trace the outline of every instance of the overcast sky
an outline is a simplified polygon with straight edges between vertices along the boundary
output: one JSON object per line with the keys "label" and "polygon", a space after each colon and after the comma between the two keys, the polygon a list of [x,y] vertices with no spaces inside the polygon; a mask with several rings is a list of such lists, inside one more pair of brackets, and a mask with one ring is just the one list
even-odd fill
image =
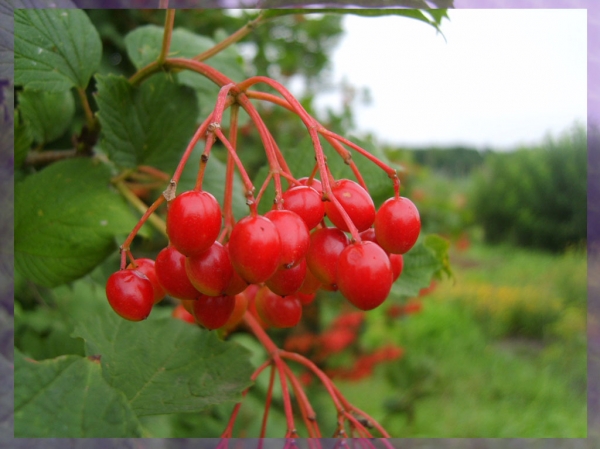
{"label": "overcast sky", "polygon": [[[554,9],[478,10],[449,10],[450,20],[444,20],[441,28],[445,38],[428,25],[399,17],[366,18],[348,15],[344,19],[346,34],[333,53],[333,83],[345,79],[357,88],[368,87],[373,101],[367,106],[356,105],[356,116],[359,130],[373,132],[381,142],[410,146],[465,144],[480,148],[511,149],[518,145],[539,142],[549,131],[555,135],[567,129],[576,121],[586,125],[587,109],[587,26],[585,10]],[[340,105],[340,94],[323,95],[320,103],[336,107]]]}

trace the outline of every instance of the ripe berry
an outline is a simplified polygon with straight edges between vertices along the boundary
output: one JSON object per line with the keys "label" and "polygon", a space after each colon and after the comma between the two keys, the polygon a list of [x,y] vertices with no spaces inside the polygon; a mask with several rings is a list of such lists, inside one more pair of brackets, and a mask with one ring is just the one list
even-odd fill
{"label": "ripe berry", "polygon": [[347,236],[337,228],[327,227],[318,229],[311,234],[311,239],[309,250],[306,256],[307,265],[312,274],[324,285],[321,287],[328,287],[331,289],[336,289],[337,260],[340,254],[349,243]]}
{"label": "ripe berry", "polygon": [[235,303],[233,311],[226,323],[222,326],[224,330],[228,332],[231,331],[240,325],[241,322],[248,307],[248,299],[246,295],[241,293],[234,295]]}
{"label": "ripe berry", "polygon": [[268,218],[259,215],[245,217],[235,224],[232,230],[229,242],[229,250],[231,261],[235,270],[239,273],[241,277],[249,283],[260,283],[266,281],[278,269],[281,253],[281,243],[279,234],[276,227]]}
{"label": "ripe berry", "polygon": [[374,224],[375,231],[379,245],[387,252],[397,254],[404,254],[412,248],[417,240],[420,232],[421,226],[420,217],[416,207],[409,199],[402,197],[397,198],[390,198],[383,203],[377,212]]}
{"label": "ripe berry", "polygon": [[192,324],[196,324],[196,321],[193,315],[186,309],[184,305],[180,304],[173,309],[173,310],[171,314],[172,317],[183,321]]}
{"label": "ripe berry", "polygon": [[278,328],[286,328],[296,326],[302,317],[302,305],[295,295],[284,296],[280,296],[272,292],[267,286],[263,286],[256,292],[255,303],[256,310],[261,318],[269,325]]}
{"label": "ripe berry", "polygon": [[195,288],[205,295],[214,296],[222,295],[230,283],[234,272],[229,256],[228,251],[216,240],[211,247],[203,253],[192,256],[186,258],[185,267],[187,275],[190,281]]}
{"label": "ripe berry", "polygon": [[202,295],[193,303],[193,313],[198,323],[211,330],[220,328],[227,322],[233,311],[235,306],[235,298],[232,296],[212,296]]}
{"label": "ripe berry", "polygon": [[178,251],[187,256],[200,253],[208,249],[215,241],[221,231],[221,211],[218,202],[210,193],[202,191],[186,191],[177,196],[168,206],[167,223],[167,232],[170,242]]}
{"label": "ripe berry", "polygon": [[[375,219],[375,207],[373,201],[367,191],[356,182],[347,179],[343,179],[336,182],[331,188],[333,194],[358,230],[359,232],[368,229],[373,223]],[[327,201],[324,206],[327,216],[335,226],[343,231],[350,231],[339,210],[333,202]]]}
{"label": "ripe berry", "polygon": [[139,258],[134,260],[136,265],[135,268],[131,262],[126,268],[135,269],[144,274],[148,278],[152,285],[154,292],[154,304],[158,303],[165,297],[166,293],[160,284],[157,277],[155,269],[155,261],[151,259],[147,258]]}
{"label": "ripe berry", "polygon": [[288,210],[272,210],[263,215],[267,218],[275,225],[279,234],[281,242],[281,248],[280,267],[289,268],[296,266],[305,255],[308,250],[310,239],[310,235],[305,223],[296,213]]}
{"label": "ripe berry", "polygon": [[323,191],[322,187],[322,183],[318,179],[314,178],[309,182],[309,178],[307,177],[301,177],[303,178],[298,178],[297,181],[302,185],[308,186],[314,188],[321,196]]}
{"label": "ripe berry", "polygon": [[321,199],[321,194],[317,192],[314,188],[306,186],[295,186],[284,192],[282,197],[284,201],[283,208],[294,212],[302,218],[309,230],[315,228],[323,219],[325,212],[323,203]]}
{"label": "ripe berry", "polygon": [[168,246],[160,251],[156,259],[155,266],[156,273],[160,284],[169,295],[176,298],[194,300],[202,294],[193,285],[188,278],[185,267],[186,256],[179,252],[172,246]]}
{"label": "ripe berry", "polygon": [[[232,276],[229,283],[225,289],[224,294],[231,296],[234,296],[242,292],[247,288],[249,284],[243,279],[234,268],[232,271]],[[229,253],[229,246],[227,242],[224,246],[227,252],[230,262],[231,260]]]}
{"label": "ripe berry", "polygon": [[305,280],[307,269],[305,259],[302,259],[299,264],[294,267],[288,269],[286,268],[280,268],[264,283],[275,293],[282,296],[289,295],[297,292],[300,288]]}
{"label": "ripe berry", "polygon": [[307,267],[306,274],[302,285],[298,291],[298,293],[305,294],[311,294],[316,293],[319,288],[321,287],[321,283],[308,268],[308,264]]}
{"label": "ripe berry", "polygon": [[109,304],[118,315],[125,319],[132,321],[140,321],[146,319],[150,313],[154,304],[154,291],[150,280],[142,273],[136,270],[130,269],[125,269],[113,273],[108,279],[106,286],[106,293]]}
{"label": "ripe berry", "polygon": [[337,267],[337,283],[339,290],[345,298],[358,308],[362,310],[370,310],[380,305],[388,297],[393,281],[393,274],[389,258],[383,249],[373,242],[366,241],[348,245],[340,255]]}
{"label": "ripe berry", "polygon": [[400,254],[390,254],[389,257],[393,273],[393,281],[395,282],[399,277],[402,272],[403,268],[403,256]]}

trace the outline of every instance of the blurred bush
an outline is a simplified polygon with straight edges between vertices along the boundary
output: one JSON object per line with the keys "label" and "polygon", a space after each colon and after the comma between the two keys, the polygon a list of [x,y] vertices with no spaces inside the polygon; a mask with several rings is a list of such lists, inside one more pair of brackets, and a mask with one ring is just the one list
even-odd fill
{"label": "blurred bush", "polygon": [[485,164],[475,176],[471,197],[475,221],[482,226],[486,241],[493,243],[507,241],[518,245],[560,252],[570,245],[579,244],[586,240],[587,162],[587,141],[585,128],[577,125],[557,139],[549,137],[540,146],[532,148],[522,148],[510,153],[489,153]]}

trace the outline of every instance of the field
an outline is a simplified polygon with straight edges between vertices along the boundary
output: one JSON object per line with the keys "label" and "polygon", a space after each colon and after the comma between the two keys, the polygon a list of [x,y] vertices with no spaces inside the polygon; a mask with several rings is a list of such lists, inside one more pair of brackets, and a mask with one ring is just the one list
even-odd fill
{"label": "field", "polygon": [[[352,402],[367,409],[373,409],[375,403],[381,404],[373,417],[380,419],[392,434],[408,438],[414,437],[443,438],[583,438],[587,435],[586,349],[586,251],[571,250],[560,256],[502,246],[474,244],[467,250],[451,252],[454,278],[440,282],[431,293],[422,297],[423,311],[405,318],[398,326],[402,327],[400,344],[406,349],[403,360],[378,367],[374,377],[359,383],[344,383],[342,388]],[[397,384],[390,395],[390,381]]]}

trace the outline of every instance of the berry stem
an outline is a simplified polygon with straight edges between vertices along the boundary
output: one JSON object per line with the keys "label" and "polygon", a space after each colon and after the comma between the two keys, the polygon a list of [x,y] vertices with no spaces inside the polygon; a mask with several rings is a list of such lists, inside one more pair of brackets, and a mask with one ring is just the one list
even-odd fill
{"label": "berry stem", "polygon": [[161,51],[157,59],[157,64],[162,65],[166,58],[169,51],[174,23],[175,13],[175,9],[166,9],[165,21],[163,39]]}
{"label": "berry stem", "polygon": [[[233,214],[233,194],[234,176],[235,162],[231,155],[228,151],[226,167],[226,174],[224,196],[224,229],[227,235],[233,227],[235,220]],[[239,105],[235,102],[230,109],[230,119],[229,140],[233,148],[237,148],[237,135],[238,127]]]}
{"label": "berry stem", "polygon": [[268,416],[272,399],[272,394],[274,386],[275,374],[275,365],[271,365],[270,377],[269,382],[263,417],[260,434],[259,438],[265,438]]}

